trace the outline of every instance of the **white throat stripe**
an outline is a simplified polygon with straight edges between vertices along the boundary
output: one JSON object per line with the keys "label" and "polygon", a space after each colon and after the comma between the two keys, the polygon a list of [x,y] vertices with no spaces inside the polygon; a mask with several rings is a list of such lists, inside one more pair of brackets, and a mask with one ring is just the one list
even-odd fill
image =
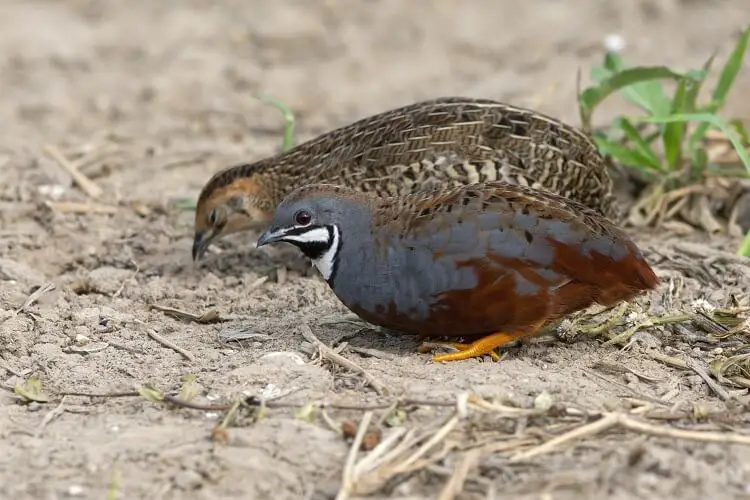
{"label": "white throat stripe", "polygon": [[[339,248],[340,236],[338,227],[335,225],[332,226],[332,237],[329,243],[328,249],[322,254],[320,258],[313,261],[314,264],[321,274],[323,278],[327,281],[331,278],[334,270]],[[329,234],[326,229],[326,234]]]}
{"label": "white throat stripe", "polygon": [[327,229],[322,227],[319,227],[314,229],[307,231],[297,235],[288,235],[283,238],[289,241],[293,241],[303,243],[328,243],[329,239],[329,233]]}

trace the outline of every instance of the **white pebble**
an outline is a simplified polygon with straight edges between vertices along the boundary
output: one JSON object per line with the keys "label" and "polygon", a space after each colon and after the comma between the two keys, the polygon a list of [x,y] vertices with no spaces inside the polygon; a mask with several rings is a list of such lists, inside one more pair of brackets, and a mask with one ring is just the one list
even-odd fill
{"label": "white pebble", "polygon": [[84,488],[80,485],[72,485],[68,487],[67,494],[68,496],[75,497],[81,496],[84,492]]}
{"label": "white pebble", "polygon": [[64,186],[57,184],[50,185],[42,185],[38,187],[38,192],[43,196],[45,196],[53,200],[59,200],[65,194],[66,190]]}
{"label": "white pebble", "polygon": [[258,359],[266,359],[276,357],[282,357],[291,360],[294,364],[299,365],[304,365],[305,363],[304,359],[300,355],[295,352],[272,352],[265,354]]}

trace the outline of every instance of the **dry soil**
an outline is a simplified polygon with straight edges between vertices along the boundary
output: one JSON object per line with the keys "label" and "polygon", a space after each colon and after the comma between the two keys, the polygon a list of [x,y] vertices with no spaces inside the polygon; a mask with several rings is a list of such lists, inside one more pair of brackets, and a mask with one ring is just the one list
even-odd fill
{"label": "dry soil", "polygon": [[[168,1],[2,0],[0,12],[0,388],[0,497],[9,499],[108,498],[133,499],[325,499],[337,495],[350,446],[338,430],[343,421],[356,426],[366,412],[332,407],[312,413],[299,410],[308,401],[365,406],[399,397],[444,402],[449,407],[409,403],[403,411],[374,410],[373,429],[382,429],[382,440],[403,431],[430,435],[456,411],[455,427],[402,472],[381,466],[358,484],[380,498],[451,498],[450,488],[461,491],[456,498],[747,498],[750,493],[750,445],[698,442],[613,428],[527,459],[512,458],[609,411],[644,412],[632,417],[662,429],[694,429],[747,436],[748,423],[721,398],[745,398],[747,391],[724,379],[712,390],[694,369],[675,366],[674,358],[705,372],[710,362],[744,344],[737,336],[719,341],[693,322],[644,330],[623,348],[583,334],[567,342],[552,336],[511,349],[499,364],[475,360],[439,365],[415,350],[417,341],[339,321],[347,313],[316,274],[287,268],[282,257],[253,249],[254,234],[228,238],[198,266],[191,262],[192,212],[175,206],[175,200],[193,200],[210,174],[231,163],[259,159],[279,150],[282,121],[277,111],[254,98],[262,93],[277,96],[296,112],[300,141],[364,116],[418,100],[445,95],[488,97],[533,107],[576,124],[576,72],[601,60],[605,36],[619,33],[626,41],[625,57],[634,63],[697,67],[718,47],[723,54],[750,12],[747,0],[703,1],[486,0]],[[718,308],[747,304],[750,266],[730,256],[736,237],[634,232],[664,283],[628,320],[693,310],[699,298]],[[262,416],[243,406],[225,432],[214,430],[228,413],[176,407],[137,396],[107,397],[59,396],[65,392],[113,395],[142,388],[147,383],[168,395],[190,386],[199,405],[227,405],[243,397],[274,398],[292,407],[267,408]],[[319,339],[387,386],[392,396],[378,396],[359,374],[320,358],[303,336],[307,324]],[[544,416],[517,416],[505,410],[482,411],[459,400],[465,390],[510,406],[554,408]],[[73,161],[103,192],[93,201],[44,149],[51,145]],[[48,402],[19,401],[12,389],[37,376]],[[201,316],[218,313],[223,322],[203,323],[164,312],[166,306]],[[747,98],[735,97],[729,105],[734,115],[750,115]],[[55,286],[18,313],[29,296],[48,282]],[[601,122],[624,107],[616,101],[596,116]],[[750,75],[744,70],[736,94],[748,95]],[[150,332],[186,351],[184,355],[151,337]]]}

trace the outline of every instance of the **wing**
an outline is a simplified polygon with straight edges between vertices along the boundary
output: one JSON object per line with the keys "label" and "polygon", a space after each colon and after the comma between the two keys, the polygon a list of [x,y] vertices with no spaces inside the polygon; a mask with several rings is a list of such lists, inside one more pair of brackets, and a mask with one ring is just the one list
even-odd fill
{"label": "wing", "polygon": [[400,280],[404,304],[414,302],[417,297],[427,297],[434,329],[448,326],[457,334],[481,333],[501,328],[517,329],[565,315],[595,303],[610,304],[629,299],[640,291],[656,286],[658,281],[637,247],[622,231],[590,209],[556,195],[502,183],[466,187],[438,194],[431,193],[413,197],[390,223],[402,229],[397,239],[404,249],[391,244],[384,250],[393,252],[391,261],[397,263],[398,272],[394,279]]}

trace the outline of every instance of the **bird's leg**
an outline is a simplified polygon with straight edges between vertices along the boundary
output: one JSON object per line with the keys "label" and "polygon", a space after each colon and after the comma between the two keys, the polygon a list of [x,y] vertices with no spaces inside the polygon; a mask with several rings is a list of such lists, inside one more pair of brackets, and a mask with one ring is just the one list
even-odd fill
{"label": "bird's leg", "polygon": [[[433,346],[444,346],[453,348],[460,352],[466,351],[472,348],[473,343],[464,343],[444,341],[429,341],[431,342],[420,345],[419,351],[425,353],[430,350],[430,343]],[[498,362],[501,358],[499,354],[493,349],[491,352],[486,353],[491,357],[493,361]],[[433,356],[433,360],[437,360],[435,356]],[[477,357],[482,355],[483,354],[478,354]]]}
{"label": "bird's leg", "polygon": [[434,362],[453,361],[463,360],[482,356],[487,354],[491,356],[494,361],[499,361],[499,356],[494,350],[515,340],[534,335],[545,322],[541,321],[518,333],[508,333],[498,332],[481,338],[469,344],[462,343],[436,342],[438,344],[451,346],[458,350],[458,352],[436,355],[432,358]]}

